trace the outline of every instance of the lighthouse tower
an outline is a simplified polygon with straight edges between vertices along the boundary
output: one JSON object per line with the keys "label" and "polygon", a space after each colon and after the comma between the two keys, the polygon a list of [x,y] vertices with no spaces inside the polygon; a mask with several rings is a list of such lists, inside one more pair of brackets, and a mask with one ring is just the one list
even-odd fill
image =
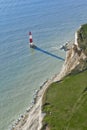
{"label": "lighthouse tower", "polygon": [[30,47],[33,48],[34,48],[33,40],[32,35],[31,31],[30,33],[29,31],[29,39]]}

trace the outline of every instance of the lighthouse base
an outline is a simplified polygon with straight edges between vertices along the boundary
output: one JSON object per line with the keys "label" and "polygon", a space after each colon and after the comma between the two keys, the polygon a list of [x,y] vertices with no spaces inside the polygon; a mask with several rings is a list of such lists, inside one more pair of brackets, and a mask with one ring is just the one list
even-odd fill
{"label": "lighthouse base", "polygon": [[30,45],[30,48],[35,48],[37,47],[33,44],[34,45]]}

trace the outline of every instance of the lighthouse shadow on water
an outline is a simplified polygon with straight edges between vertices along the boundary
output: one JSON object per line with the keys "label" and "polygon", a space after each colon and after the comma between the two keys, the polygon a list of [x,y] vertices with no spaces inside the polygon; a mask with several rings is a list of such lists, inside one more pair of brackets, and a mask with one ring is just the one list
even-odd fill
{"label": "lighthouse shadow on water", "polygon": [[32,48],[43,53],[53,57],[63,61],[65,60],[63,58],[53,54],[40,48],[34,45],[34,48]]}
{"label": "lighthouse shadow on water", "polygon": [[32,34],[33,33],[29,32],[29,36],[30,48],[34,49],[48,55],[58,59],[59,60],[65,61],[63,60],[66,60],[61,57],[53,54],[49,52],[44,50],[33,44],[33,41]]}

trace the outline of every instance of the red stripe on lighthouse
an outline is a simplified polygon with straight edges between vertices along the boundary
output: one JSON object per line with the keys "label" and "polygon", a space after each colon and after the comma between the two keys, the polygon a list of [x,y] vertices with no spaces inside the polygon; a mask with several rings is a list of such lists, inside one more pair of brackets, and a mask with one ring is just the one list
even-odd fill
{"label": "red stripe on lighthouse", "polygon": [[34,41],[31,39],[29,39],[30,43],[32,43]]}

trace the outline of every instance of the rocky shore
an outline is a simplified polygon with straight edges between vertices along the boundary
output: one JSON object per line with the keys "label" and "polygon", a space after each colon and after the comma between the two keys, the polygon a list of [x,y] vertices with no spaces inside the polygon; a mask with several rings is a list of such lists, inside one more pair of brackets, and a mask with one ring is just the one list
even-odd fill
{"label": "rocky shore", "polygon": [[[56,77],[58,77],[56,74],[54,77],[53,77],[49,80],[45,81],[41,87],[40,86],[40,90],[36,91],[34,101],[32,106],[28,109],[26,111],[25,115],[21,115],[19,119],[13,124],[11,130],[40,130],[42,126],[42,120],[44,116],[44,115],[41,110],[42,106],[42,100],[44,93],[49,85],[53,82],[54,82]],[[59,75],[59,81],[61,78]]]}

